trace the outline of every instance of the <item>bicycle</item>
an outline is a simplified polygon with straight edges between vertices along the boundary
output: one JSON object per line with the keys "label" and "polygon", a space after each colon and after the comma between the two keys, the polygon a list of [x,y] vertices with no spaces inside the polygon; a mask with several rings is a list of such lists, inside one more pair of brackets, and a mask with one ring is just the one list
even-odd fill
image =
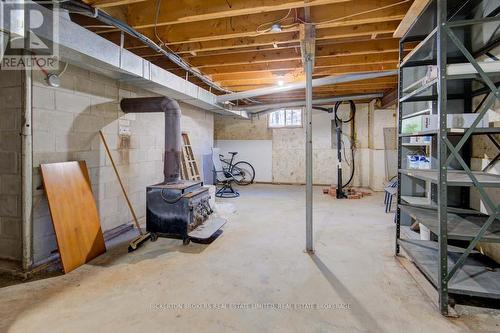
{"label": "bicycle", "polygon": [[231,160],[225,159],[223,154],[219,154],[219,158],[223,164],[223,171],[227,174],[226,176],[230,175],[238,185],[248,185],[254,182],[255,176],[255,170],[251,164],[245,161],[240,161],[233,164],[235,155],[239,152],[228,152],[231,156]]}

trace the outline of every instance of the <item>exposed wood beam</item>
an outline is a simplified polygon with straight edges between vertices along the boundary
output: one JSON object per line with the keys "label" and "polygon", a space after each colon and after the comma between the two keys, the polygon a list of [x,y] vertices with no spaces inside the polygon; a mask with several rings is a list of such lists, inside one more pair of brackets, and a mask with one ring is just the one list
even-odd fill
{"label": "exposed wood beam", "polygon": [[315,40],[315,29],[314,25],[310,24],[301,24],[299,31],[300,46],[301,52],[301,58],[303,65],[305,65],[307,56],[312,60],[312,68],[314,68],[315,51],[316,47]]}
{"label": "exposed wood beam", "polygon": [[[233,89],[239,87],[252,87],[252,89],[263,87],[263,86],[276,85],[276,79],[270,78],[266,78],[264,79],[257,79],[220,81],[221,82],[217,82],[225,87]],[[359,88],[366,89],[383,87],[385,89],[391,89],[395,87],[396,83],[389,83],[385,84],[369,84],[360,86]],[[339,86],[335,89],[345,89],[345,86]],[[296,83],[302,80],[296,80]],[[355,88],[350,86],[349,88]]]}
{"label": "exposed wood beam", "polygon": [[[316,98],[334,97],[339,95],[360,94],[371,93],[384,92],[384,90],[372,89],[360,89],[342,90],[338,90],[332,89],[331,92],[318,94],[313,92],[313,97]],[[281,99],[285,100],[304,99],[305,97],[304,92],[288,95],[275,94],[263,96],[258,97],[258,100],[263,101],[269,101]],[[236,88],[235,91],[239,91]],[[244,89],[247,90],[249,89]]]}
{"label": "exposed wood beam", "polygon": [[[227,17],[191,24],[181,24],[158,27],[157,32],[161,39],[169,45],[200,42],[234,38],[255,37],[263,34],[257,32],[257,28],[263,24],[276,21],[283,17],[283,12],[270,12],[256,15],[247,15],[236,18]],[[358,14],[364,10],[372,10],[384,5],[398,3],[394,0],[353,0],[348,6],[344,3],[334,5],[314,7],[312,9],[312,16],[317,25],[317,29],[322,29],[394,21],[400,21],[404,16],[410,3],[405,3],[398,6],[387,8],[366,14],[350,17],[346,20],[341,18],[349,15]],[[298,31],[298,24],[293,24],[294,18],[290,22],[282,23],[291,26],[283,29],[282,33]],[[148,28],[141,31],[149,37],[156,40],[154,28]]]}
{"label": "exposed wood beam", "polygon": [[[222,86],[228,88],[235,86],[247,85],[272,85],[277,84],[278,76],[268,76],[264,77],[255,74],[251,76],[241,76],[237,78],[231,78],[213,79]],[[314,77],[318,77],[330,75],[338,75],[363,72],[377,72],[387,70],[392,70],[397,69],[397,63],[390,65],[383,65],[351,66],[347,66],[341,69],[337,69],[329,72],[327,71],[322,72],[321,75],[316,75],[316,72]],[[304,80],[304,73],[295,73],[290,75],[285,75],[281,77],[286,83],[292,83],[302,81]]]}
{"label": "exposed wood beam", "polygon": [[[251,73],[272,72],[289,71],[301,67],[301,64],[299,60],[293,60],[289,61],[281,61],[265,63],[257,63],[242,65],[225,65],[214,67],[208,67],[203,69],[203,72],[208,75],[230,73]],[[355,65],[368,65],[372,64],[397,63],[399,55],[397,51],[390,53],[378,53],[363,55],[354,55],[347,57],[322,58],[316,59],[315,67],[316,69]]]}
{"label": "exposed wood beam", "polygon": [[[170,45],[173,51],[179,54],[200,54],[203,52],[215,51],[229,49],[235,50],[240,49],[245,49],[251,47],[255,48],[268,46],[273,47],[280,47],[285,44],[294,43],[299,43],[299,32],[288,32],[290,33],[272,34],[265,34],[260,36],[217,40],[194,43],[189,43]],[[370,36],[375,33],[378,35],[388,34],[392,34],[398,25],[399,21],[390,21],[370,24],[321,29],[316,31],[316,41],[327,40],[335,41],[348,38]],[[140,41],[130,39],[130,43],[126,43],[126,48],[130,50],[135,50],[140,48],[147,49]],[[119,38],[114,42],[119,43]]]}
{"label": "exposed wood beam", "polygon": [[385,93],[383,97],[380,100],[379,107],[383,109],[392,106],[396,104],[398,99],[398,89],[396,88],[393,89]]}
{"label": "exposed wood beam", "polygon": [[415,0],[407,12],[405,16],[394,33],[392,37],[398,38],[402,38],[411,27],[415,21],[427,6],[431,0]]}
{"label": "exposed wood beam", "polygon": [[[227,55],[220,55],[216,57],[208,56],[195,57],[189,58],[189,63],[193,66],[201,69],[209,67],[231,65],[241,65],[255,63],[265,63],[277,61],[296,60],[301,60],[300,50],[298,49],[288,49],[259,52],[254,52],[242,53],[235,55],[231,54]],[[347,43],[319,46],[317,46],[316,53],[316,59],[322,58],[371,54],[378,53],[390,53],[398,51],[399,45],[398,40],[394,39],[389,39],[385,40],[373,40],[355,43]]]}
{"label": "exposed wood beam", "polygon": [[[230,74],[226,74],[223,76],[219,76],[214,79],[217,81],[234,81],[241,80],[244,84],[248,85],[252,84],[257,85],[265,85],[269,86],[271,84],[276,83],[276,76],[270,75],[254,75],[238,76]],[[372,84],[376,85],[378,84],[387,85],[385,84],[393,85],[397,84],[397,76],[389,76],[385,77],[360,81],[356,81],[349,83],[341,83],[336,85],[332,85],[317,87],[314,88],[315,91],[319,91],[331,88],[333,86],[348,85],[352,85],[354,86],[359,85]],[[300,81],[303,77],[304,73],[299,73],[301,74],[294,76],[297,78],[296,81]],[[359,70],[354,70],[350,73],[360,72],[366,68],[360,67],[362,68],[356,68]],[[262,80],[262,83],[248,83],[253,80]],[[293,75],[285,78],[293,79]],[[341,75],[347,72],[337,72]],[[318,75],[315,77],[321,77],[326,75]],[[294,81],[290,80],[290,84]]]}
{"label": "exposed wood beam", "polygon": [[[289,9],[300,8],[306,6],[316,6],[347,2],[351,0],[312,0],[307,2],[295,0],[256,0],[250,1],[246,0],[216,1],[212,0],[196,1],[176,0],[178,1],[163,1],[158,19],[158,26],[197,22],[223,18],[271,12],[282,11],[279,15],[283,17]],[[146,28],[154,26],[154,22],[156,10],[156,0],[148,0],[147,4],[129,5],[129,24],[137,28]]]}

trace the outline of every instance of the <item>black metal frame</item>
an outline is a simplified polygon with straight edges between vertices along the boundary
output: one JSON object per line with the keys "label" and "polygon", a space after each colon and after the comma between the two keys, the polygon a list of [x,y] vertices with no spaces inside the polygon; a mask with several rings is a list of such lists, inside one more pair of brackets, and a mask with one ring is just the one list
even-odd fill
{"label": "black metal frame", "polygon": [[[477,131],[477,126],[484,117],[487,111],[500,96],[500,90],[490,77],[481,67],[471,53],[456,34],[453,29],[468,27],[475,24],[481,24],[495,22],[500,22],[499,16],[450,21],[448,10],[448,0],[434,0],[428,6],[436,6],[436,27],[433,31],[436,35],[437,53],[436,62],[438,69],[438,78],[430,84],[436,88],[437,98],[438,130],[434,133],[434,139],[437,146],[437,213],[439,228],[438,235],[438,274],[436,287],[439,295],[439,309],[443,315],[448,315],[449,309],[448,283],[462,266],[476,245],[483,237],[493,222],[500,219],[500,205],[496,205],[485,190],[485,186],[471,170],[470,165],[460,153],[467,149],[471,136],[475,134],[486,134],[500,152],[500,144],[490,133],[496,133],[498,129],[485,130]],[[453,160],[457,161],[474,186],[478,191],[487,211],[489,216],[475,236],[471,238],[469,244],[452,267],[448,270],[448,188],[448,167]],[[478,108],[479,114],[472,126],[465,131],[457,143],[453,144],[450,140],[447,125],[447,105],[449,100],[456,97],[448,93],[447,81],[452,80],[458,80],[471,79],[467,76],[451,77],[447,74],[447,65],[449,60],[448,49],[448,40],[457,48],[478,73],[477,77],[485,84],[486,88],[483,92],[488,94]],[[401,175],[406,173],[402,173],[402,140],[401,129],[404,103],[419,100],[419,95],[424,89],[410,96],[403,93],[403,71],[406,66],[420,66],[428,64],[429,60],[421,61],[403,61],[404,49],[404,43],[415,39],[406,36],[401,39],[400,48],[399,94],[398,121],[399,132],[398,143],[398,190],[397,198],[398,204],[396,215],[396,239],[395,252],[397,256],[400,252],[401,228]],[[470,88],[466,97],[458,97],[471,103],[471,98],[476,95]],[[499,152],[483,171],[487,172],[500,157]],[[486,45],[480,49],[486,52],[491,49],[492,45]],[[419,35],[420,39],[429,40],[428,36]],[[500,187],[500,184],[494,186]]]}

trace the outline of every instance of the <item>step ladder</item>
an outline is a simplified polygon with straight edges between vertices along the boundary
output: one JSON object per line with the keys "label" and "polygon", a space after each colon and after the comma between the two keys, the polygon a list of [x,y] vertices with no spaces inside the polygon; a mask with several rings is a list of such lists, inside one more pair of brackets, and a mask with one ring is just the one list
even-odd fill
{"label": "step ladder", "polygon": [[182,151],[182,155],[181,162],[182,160],[181,175],[182,179],[186,180],[201,181],[201,178],[197,162],[196,162],[188,134],[189,133],[183,132],[182,135],[183,144]]}

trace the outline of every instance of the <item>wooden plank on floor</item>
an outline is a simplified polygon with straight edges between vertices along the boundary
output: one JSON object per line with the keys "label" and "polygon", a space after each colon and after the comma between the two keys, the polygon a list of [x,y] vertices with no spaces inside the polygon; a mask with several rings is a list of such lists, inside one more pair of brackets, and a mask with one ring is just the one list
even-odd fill
{"label": "wooden plank on floor", "polygon": [[41,169],[44,187],[46,193],[59,251],[64,272],[67,273],[95,258],[106,251],[104,240],[101,228],[97,209],[93,195],[89,176],[85,161],[77,161],[47,164],[42,164]]}

